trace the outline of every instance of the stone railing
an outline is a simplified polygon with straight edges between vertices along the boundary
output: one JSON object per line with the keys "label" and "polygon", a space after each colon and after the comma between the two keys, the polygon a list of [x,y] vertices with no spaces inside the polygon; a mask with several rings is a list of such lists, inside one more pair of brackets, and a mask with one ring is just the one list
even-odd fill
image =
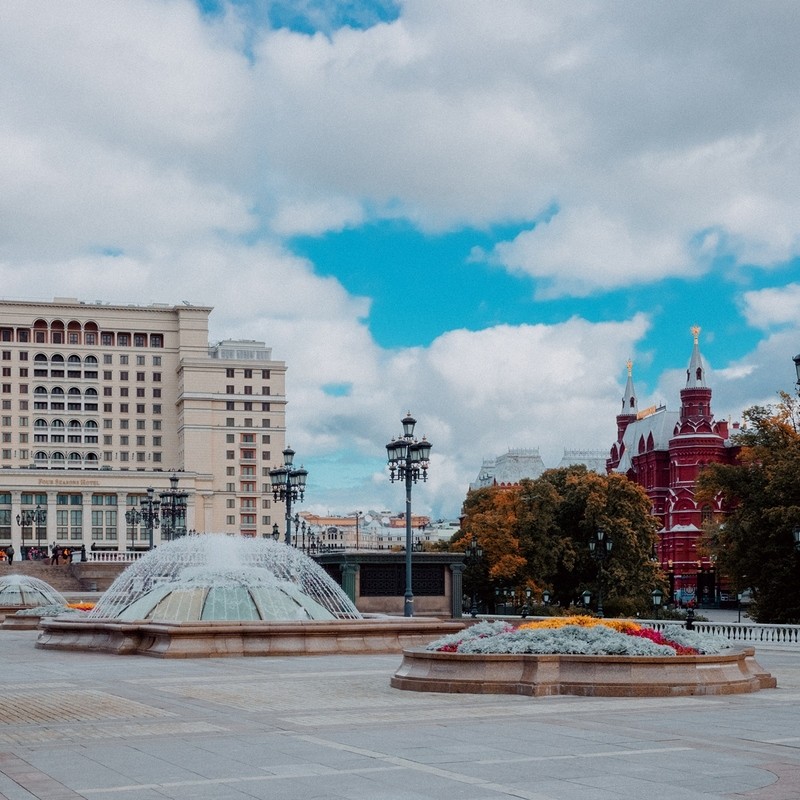
{"label": "stone railing", "polygon": [[148,551],[94,551],[92,552],[87,552],[87,562],[104,563],[129,563],[139,559]]}
{"label": "stone railing", "polygon": [[[695,621],[692,628],[699,633],[719,636],[738,643],[764,648],[783,648],[800,649],[800,625],[786,624],[761,624],[749,622],[738,622],[734,623]],[[675,625],[685,626],[684,622],[671,620],[649,620],[644,623],[658,630],[662,630]]]}

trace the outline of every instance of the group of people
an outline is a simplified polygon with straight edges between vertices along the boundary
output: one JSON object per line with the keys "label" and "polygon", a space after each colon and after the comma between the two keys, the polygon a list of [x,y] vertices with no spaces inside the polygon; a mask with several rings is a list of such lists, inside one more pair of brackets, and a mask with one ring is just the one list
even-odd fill
{"label": "group of people", "polygon": [[[28,547],[26,551],[23,547],[23,558],[29,560],[36,560],[45,561],[50,564],[67,564],[72,562],[75,550],[78,549],[80,553],[82,562],[86,560],[86,553],[85,546],[81,545],[80,549],[65,547],[53,543],[50,548],[50,556],[46,546],[42,548],[38,547]],[[0,563],[7,563],[10,565],[13,563],[16,553],[15,549],[12,544],[6,547],[0,547]]]}

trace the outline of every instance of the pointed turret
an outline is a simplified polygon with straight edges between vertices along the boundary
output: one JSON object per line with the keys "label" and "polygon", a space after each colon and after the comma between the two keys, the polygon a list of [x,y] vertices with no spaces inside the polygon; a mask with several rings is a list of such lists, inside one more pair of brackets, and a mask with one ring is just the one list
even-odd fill
{"label": "pointed turret", "polygon": [[687,370],[687,379],[686,388],[704,388],[707,386],[706,381],[706,365],[699,348],[699,336],[701,328],[696,325],[691,328],[694,344],[689,366]]}
{"label": "pointed turret", "polygon": [[[687,379],[686,386],[681,392],[681,423],[691,423],[691,429],[695,430],[697,425],[702,422],[710,425],[712,420],[711,401],[712,392],[706,381],[707,368],[699,347],[699,341],[700,327],[695,325],[691,329],[694,343],[689,365],[687,369]],[[687,428],[681,428],[682,432],[687,432]]]}
{"label": "pointed turret", "polygon": [[632,378],[632,372],[633,362],[629,359],[626,364],[627,370],[627,381],[625,391],[622,400],[622,407],[621,416],[637,416],[638,410],[637,401]]}
{"label": "pointed turret", "polygon": [[622,410],[616,417],[617,425],[617,441],[612,448],[610,457],[607,461],[607,471],[611,471],[618,466],[624,451],[623,438],[627,427],[638,418],[638,405],[632,377],[633,362],[629,359],[626,364],[627,370],[627,381],[622,400]]}

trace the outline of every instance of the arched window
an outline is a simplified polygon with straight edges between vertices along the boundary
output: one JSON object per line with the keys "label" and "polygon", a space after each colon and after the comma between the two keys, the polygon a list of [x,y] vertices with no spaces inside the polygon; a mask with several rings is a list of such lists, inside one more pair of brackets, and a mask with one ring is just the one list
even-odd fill
{"label": "arched window", "polygon": [[64,424],[63,420],[57,418],[57,419],[52,420],[50,424],[52,428],[64,428]]}
{"label": "arched window", "polygon": [[81,360],[79,356],[73,354],[69,356],[68,361],[70,367],[77,366],[81,366]]}
{"label": "arched window", "polygon": [[81,424],[78,420],[74,420],[74,419],[69,421],[68,426],[70,430],[79,430],[82,428]]}
{"label": "arched window", "polygon": [[38,429],[47,428],[48,424],[46,420],[39,418],[37,418],[34,423],[34,427]]}
{"label": "arched window", "polygon": [[43,364],[47,364],[48,360],[47,356],[41,353],[37,353],[34,358],[34,365]]}
{"label": "arched window", "polygon": [[37,386],[34,390],[34,394],[37,395],[47,395],[47,389],[41,386]]}
{"label": "arched window", "polygon": [[93,388],[88,388],[84,394],[88,397],[94,397],[96,398],[98,394],[97,390]]}
{"label": "arched window", "polygon": [[95,431],[98,427],[97,422],[93,420],[88,420],[85,424],[85,428],[88,429],[95,429]]}
{"label": "arched window", "polygon": [[71,387],[68,391],[68,395],[69,394],[71,399],[72,399],[77,396],[79,399],[81,395],[81,390],[75,387]]}
{"label": "arched window", "polygon": [[50,458],[51,468],[58,469],[63,469],[65,465],[65,457],[63,453],[59,451],[53,452]]}
{"label": "arched window", "polygon": [[46,462],[48,459],[47,453],[43,451],[38,451],[34,453],[34,460],[37,462]]}
{"label": "arched window", "polygon": [[51,395],[54,395],[53,396],[57,395],[63,398],[64,392],[63,388],[58,386],[54,387],[52,387],[51,391]]}
{"label": "arched window", "polygon": [[44,344],[49,343],[48,325],[46,321],[42,319],[37,319],[34,323],[33,327],[34,331],[34,342]]}
{"label": "arched window", "polygon": [[98,469],[99,463],[98,457],[96,453],[87,453],[85,460],[85,469]]}
{"label": "arched window", "polygon": [[57,364],[63,367],[64,363],[64,359],[62,355],[58,354],[52,355],[50,360],[55,364]]}
{"label": "arched window", "polygon": [[82,465],[82,457],[79,453],[75,452],[70,452],[68,458],[68,469],[80,469]]}
{"label": "arched window", "polygon": [[92,355],[88,355],[84,361],[85,365],[92,367],[96,367],[98,364],[98,359]]}

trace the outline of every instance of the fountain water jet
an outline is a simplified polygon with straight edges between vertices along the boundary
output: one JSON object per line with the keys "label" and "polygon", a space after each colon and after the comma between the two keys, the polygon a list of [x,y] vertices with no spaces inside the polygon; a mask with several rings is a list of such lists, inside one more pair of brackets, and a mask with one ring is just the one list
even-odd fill
{"label": "fountain water jet", "polygon": [[130,566],[118,577],[89,614],[92,619],[151,620],[181,622],[197,620],[228,620],[360,619],[362,615],[333,579],[311,559],[298,550],[270,540],[204,534],[185,537],[164,544]]}

